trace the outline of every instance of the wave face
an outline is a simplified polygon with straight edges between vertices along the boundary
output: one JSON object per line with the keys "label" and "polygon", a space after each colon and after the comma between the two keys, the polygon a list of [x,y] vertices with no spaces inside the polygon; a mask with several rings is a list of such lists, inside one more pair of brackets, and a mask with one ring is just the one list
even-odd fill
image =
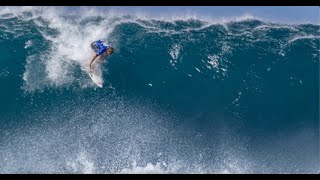
{"label": "wave face", "polygon": [[[320,173],[320,163],[319,146],[319,38],[320,26],[311,24],[277,24],[250,17],[243,17],[221,21],[194,17],[164,18],[151,18],[146,16],[119,14],[114,12],[100,13],[88,8],[78,12],[66,13],[59,8],[33,7],[8,8],[2,7],[0,11],[0,108],[0,173]],[[103,66],[103,77],[106,84],[104,88],[97,88],[83,70],[93,53],[90,48],[90,43],[98,39],[105,39],[114,46],[115,52]]]}

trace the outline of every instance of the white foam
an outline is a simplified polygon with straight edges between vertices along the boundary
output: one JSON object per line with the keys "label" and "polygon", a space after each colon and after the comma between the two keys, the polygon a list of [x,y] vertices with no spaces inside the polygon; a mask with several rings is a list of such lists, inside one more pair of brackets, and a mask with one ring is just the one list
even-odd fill
{"label": "white foam", "polygon": [[214,68],[212,69],[218,70],[219,69],[218,66],[219,68],[218,59],[219,57],[216,55],[210,55],[207,57],[211,60],[207,62],[209,63],[208,64],[212,66],[207,66],[209,69]]}
{"label": "white foam", "polygon": [[174,44],[176,45],[173,45],[171,49],[169,54],[170,54],[173,59],[178,59],[181,47],[182,46],[177,45],[179,44]]}
{"label": "white foam", "polygon": [[308,35],[304,36],[297,36],[289,40],[288,43],[293,43],[295,41],[303,39],[315,39],[320,38],[320,36]]}
{"label": "white foam", "polygon": [[[114,24],[110,23],[110,19],[105,19],[94,25],[90,22],[80,26],[81,21],[85,18],[85,15],[90,16],[90,11],[80,18],[74,20],[62,17],[60,11],[54,8],[39,8],[44,11],[37,11],[33,7],[28,8],[23,8],[15,10],[6,7],[6,13],[8,9],[22,17],[22,12],[27,9],[27,10],[32,12],[33,16],[32,18],[42,17],[48,24],[51,29],[57,30],[58,35],[49,34],[46,30],[39,29],[43,37],[50,42],[50,46],[46,52],[42,52],[45,56],[41,55],[44,61],[38,61],[45,64],[45,68],[46,76],[40,76],[36,79],[28,79],[28,74],[33,73],[33,66],[26,65],[26,71],[24,77],[24,81],[40,81],[50,83],[45,85],[46,87],[50,84],[56,86],[61,86],[73,83],[75,80],[73,73],[75,70],[72,65],[77,64],[81,65],[85,70],[85,66],[88,66],[91,56],[92,58],[93,53],[90,47],[91,42],[100,39],[107,39],[117,23]],[[43,23],[35,19],[36,24],[43,28]],[[25,46],[25,48],[31,47],[32,43],[28,41]],[[30,87],[27,89],[37,89],[37,87]],[[27,18],[28,21],[31,18]]]}
{"label": "white foam", "polygon": [[32,40],[29,40],[25,42],[25,44],[24,48],[26,49],[32,46],[33,43]]}
{"label": "white foam", "polygon": [[279,24],[272,24],[268,23],[270,24],[266,24],[255,27],[254,30],[258,30],[271,29],[282,29],[286,28],[284,29],[289,29],[293,31],[299,31],[293,26],[291,26]]}
{"label": "white foam", "polygon": [[94,162],[91,160],[90,159],[88,155],[85,151],[81,151],[78,155],[76,159],[70,160],[66,162],[67,167],[71,167],[73,172],[79,172],[85,174],[93,174],[95,171]]}
{"label": "white foam", "polygon": [[[219,56],[215,54],[213,54],[208,56],[209,61],[207,61],[208,65],[206,65],[207,68],[215,71],[215,75],[214,78],[220,78],[220,76],[224,77],[227,76],[227,68],[228,68],[226,63],[228,62]],[[226,48],[222,48],[221,56],[223,57],[223,53],[224,54],[228,52],[229,52],[229,48],[224,46]]]}
{"label": "white foam", "polygon": [[178,61],[177,60],[179,57],[180,52],[181,48],[182,47],[178,44],[174,44],[171,48],[169,52],[170,55],[172,59],[170,59],[170,64],[173,66],[175,66]]}
{"label": "white foam", "polygon": [[[120,174],[162,174],[169,173],[161,167],[162,164],[160,163],[156,163],[155,165],[151,163],[147,163],[146,166],[137,166],[137,164],[138,163],[134,162],[131,168],[126,168],[121,170]],[[165,166],[165,163],[164,164]]]}

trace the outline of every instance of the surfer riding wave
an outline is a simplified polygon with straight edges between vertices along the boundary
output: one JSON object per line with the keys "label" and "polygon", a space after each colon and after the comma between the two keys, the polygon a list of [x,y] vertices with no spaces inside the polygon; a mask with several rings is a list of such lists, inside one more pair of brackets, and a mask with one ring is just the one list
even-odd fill
{"label": "surfer riding wave", "polygon": [[90,69],[91,71],[91,66],[94,61],[98,59],[99,63],[103,63],[101,62],[108,57],[114,52],[114,48],[108,44],[106,44],[104,40],[97,40],[99,41],[92,42],[91,45],[92,50],[96,53],[95,54],[90,62]]}

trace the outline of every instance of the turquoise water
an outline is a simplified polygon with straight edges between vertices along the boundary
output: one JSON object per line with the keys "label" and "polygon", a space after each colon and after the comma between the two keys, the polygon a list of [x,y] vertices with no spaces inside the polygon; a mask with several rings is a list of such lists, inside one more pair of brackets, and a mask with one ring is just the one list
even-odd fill
{"label": "turquoise water", "polygon": [[[43,9],[31,8],[0,12],[0,108],[0,173],[182,173],[319,173],[319,35],[320,25],[302,24],[293,25],[272,23],[252,18],[246,18],[219,22],[208,19],[194,18],[159,19],[128,15],[102,14],[87,12],[77,16],[64,14],[53,8]],[[90,47],[91,42],[101,38],[106,38],[108,42],[114,46],[115,52],[103,66],[105,84],[103,88],[96,87],[86,73],[82,70],[92,55]]]}

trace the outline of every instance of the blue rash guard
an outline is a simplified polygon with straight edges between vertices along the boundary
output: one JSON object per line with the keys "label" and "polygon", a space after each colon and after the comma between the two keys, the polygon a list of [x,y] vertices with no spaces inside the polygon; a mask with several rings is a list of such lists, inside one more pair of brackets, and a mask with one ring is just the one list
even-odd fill
{"label": "blue rash guard", "polygon": [[110,46],[111,45],[105,44],[105,42],[101,40],[97,40],[99,41],[96,41],[96,46],[98,49],[96,53],[97,57],[98,56],[105,52]]}

